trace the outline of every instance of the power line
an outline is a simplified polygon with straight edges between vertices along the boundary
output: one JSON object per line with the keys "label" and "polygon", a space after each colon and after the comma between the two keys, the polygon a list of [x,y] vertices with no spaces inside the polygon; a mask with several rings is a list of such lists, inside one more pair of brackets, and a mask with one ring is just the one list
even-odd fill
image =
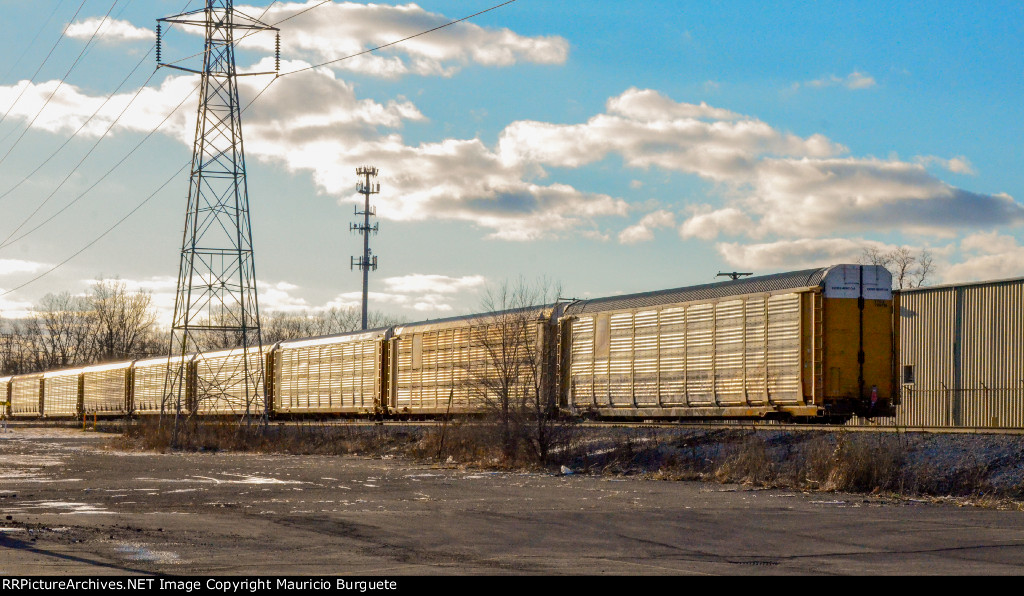
{"label": "power line", "polygon": [[[0,202],[11,193],[27,181],[62,151],[100,112],[135,73],[152,52],[152,48],[142,58],[131,71],[118,85],[112,93],[108,95],[101,105],[82,123],[80,127],[34,169],[9,189],[0,194]],[[141,85],[140,92],[151,81],[156,71]],[[126,111],[138,96],[137,92],[125,108]],[[103,139],[110,129],[109,127],[99,138],[96,144]],[[117,122],[124,113],[124,109],[118,117],[112,124]],[[71,173],[73,174],[82,163],[80,162]]]}
{"label": "power line", "polygon": [[[349,59],[401,43],[470,19],[485,13],[489,12],[517,1],[518,0],[509,0],[507,1],[471,15],[464,17],[416,34],[354,54],[320,64],[282,74],[272,80],[259,92],[248,103],[241,111],[242,114],[281,76],[289,75]],[[0,293],[1,297],[24,288],[48,275],[93,246],[97,242],[119,226],[153,198],[157,193],[169,184],[171,180],[187,167],[191,161],[184,165],[169,179],[165,182],[131,211],[108,228],[96,238],[88,243],[70,256],[56,265],[52,268],[30,280],[14,288]],[[306,12],[327,3],[331,0],[327,0],[301,12]],[[16,242],[39,227],[37,227],[25,234],[13,240]],[[282,20],[278,24],[302,14],[298,13]],[[147,138],[157,131],[155,128],[146,138]],[[118,164],[115,168],[127,158],[127,154]],[[265,15],[270,7],[269,5],[263,14]],[[84,193],[78,197],[84,196]],[[46,221],[50,221],[52,217]],[[71,205],[69,204],[65,209]]]}
{"label": "power line", "polygon": [[[2,249],[24,238],[48,223],[75,204],[118,168],[166,123],[199,88],[198,83],[166,117],[131,149],[111,168],[84,191],[69,203],[42,222],[18,237],[11,240],[9,236],[0,247]],[[77,170],[78,165],[73,172]]]}
{"label": "power line", "polygon": [[[80,12],[87,0],[82,0],[82,2],[56,41],[43,61],[29,80],[29,85],[26,85],[12,103],[2,117],[0,117],[0,123],[2,123],[10,112],[21,98],[30,85],[34,82],[35,78],[46,64],[60,42],[65,36],[68,29]],[[6,136],[1,140],[5,140]]]}
{"label": "power line", "polygon": [[67,72],[47,98],[43,105],[5,154],[0,159],[0,165],[4,162],[14,149],[20,142],[31,128],[34,123],[46,108],[59,90],[67,78],[78,64],[90,45],[95,39],[103,23],[113,10],[120,0],[114,0],[106,15],[100,21],[92,35]]}
{"label": "power line", "polygon": [[139,210],[146,204],[191,164],[191,160],[187,162],[160,186],[137,206],[98,236],[80,249],[47,271],[24,283],[18,286],[0,293],[0,297],[17,291],[48,275],[82,253],[90,248]]}
{"label": "power line", "polygon": [[[180,174],[192,163],[191,159],[186,162],[169,178],[134,208],[94,239],[72,254],[48,270],[18,286],[0,293],[0,297],[4,296],[22,289],[55,271],[70,261],[90,248],[107,235],[119,226],[138,211]],[[273,83],[272,79],[257,96],[258,97]],[[242,109],[242,113],[252,105],[255,98]],[[39,228],[37,227],[13,241],[15,242],[29,233]],[[188,99],[188,95],[182,102],[174,111],[180,108],[184,101]],[[198,86],[190,92],[189,96],[198,89]],[[126,156],[115,168],[119,166],[127,157]],[[154,129],[147,138],[157,131]],[[113,169],[107,172],[109,174]],[[170,113],[166,119],[170,117]],[[69,204],[65,209],[70,206]],[[39,225],[44,225],[45,223]]]}
{"label": "power line", "polygon": [[60,0],[56,5],[53,10],[37,31],[32,41],[27,44],[21,54],[16,60],[12,62],[11,66],[3,76],[5,80],[15,69],[19,65],[26,55],[31,47],[33,46],[61,6],[65,0]]}
{"label": "power line", "polygon": [[[53,152],[31,172],[6,191],[0,194],[0,202],[28,180],[62,151],[97,115],[101,111],[148,58],[155,46],[151,46],[147,52],[115,89],[82,125]],[[104,139],[113,127],[124,115],[155,75],[155,70],[146,80],[120,113],[96,141],[86,154],[46,199],[13,231],[0,244],[0,249],[9,245],[9,240],[44,206],[78,169]],[[191,4],[192,0],[188,0],[184,10]],[[18,237],[15,241],[26,236],[26,234]]]}
{"label": "power line", "polygon": [[[50,161],[79,134],[120,89],[135,72],[138,68],[148,57],[152,52],[155,46],[151,46],[147,53],[136,65],[129,74],[118,86],[104,101],[102,105],[59,147],[30,173],[17,183],[6,191],[0,194],[0,202],[35,174]],[[141,86],[139,92],[136,93],[125,108],[99,138],[86,155],[71,171],[51,194],[18,226],[0,243],[0,249],[10,245],[11,238],[44,206],[78,169],[85,160],[95,149],[138,97],[141,91],[152,79],[156,72],[156,70]],[[284,22],[332,1],[333,0],[324,0],[323,2],[303,10],[279,22]],[[274,0],[271,4],[266,7],[261,15],[260,19],[262,19],[278,0]],[[14,240],[15,242],[26,236],[33,231],[39,229],[39,225],[23,235]],[[249,36],[259,31],[249,31],[239,41]],[[186,11],[193,0],[189,0],[182,12]],[[104,22],[102,19],[97,29],[97,33]],[[63,208],[54,216],[58,215],[68,207]],[[51,221],[53,216],[45,221]],[[168,32],[172,29],[169,25]],[[201,52],[193,55],[200,55]]]}

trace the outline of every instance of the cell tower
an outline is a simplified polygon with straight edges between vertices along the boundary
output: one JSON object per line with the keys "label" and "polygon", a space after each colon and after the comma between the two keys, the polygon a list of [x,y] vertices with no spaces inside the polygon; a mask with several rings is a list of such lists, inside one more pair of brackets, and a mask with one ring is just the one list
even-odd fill
{"label": "cell tower", "polygon": [[369,233],[379,233],[379,224],[370,225],[370,217],[376,215],[375,209],[370,206],[370,195],[380,193],[380,184],[371,182],[371,178],[376,178],[378,174],[378,169],[372,166],[364,166],[356,169],[357,175],[364,177],[356,185],[357,192],[364,194],[364,204],[362,212],[355,206],[355,215],[363,215],[363,222],[350,224],[350,231],[358,231],[363,237],[363,257],[351,257],[350,264],[350,269],[359,268],[363,273],[362,296],[362,329],[366,331],[368,324],[368,286],[369,270],[377,270],[377,257],[372,255],[369,245]]}
{"label": "cell tower", "polygon": [[[158,65],[201,75],[201,81],[188,200],[182,244],[170,350],[161,413],[173,409],[176,426],[179,415],[205,411],[229,411],[243,415],[267,414],[266,395],[262,382],[261,335],[249,211],[241,119],[234,48],[236,32],[278,31],[233,9],[233,0],[207,0],[205,8],[157,20]],[[201,71],[160,62],[160,23],[204,27],[205,45]],[[239,348],[233,357],[219,360],[233,364],[219,364],[204,360],[204,353],[225,348]],[[209,374],[189,376],[190,367],[216,367]],[[202,378],[206,386],[197,387],[191,378]]]}

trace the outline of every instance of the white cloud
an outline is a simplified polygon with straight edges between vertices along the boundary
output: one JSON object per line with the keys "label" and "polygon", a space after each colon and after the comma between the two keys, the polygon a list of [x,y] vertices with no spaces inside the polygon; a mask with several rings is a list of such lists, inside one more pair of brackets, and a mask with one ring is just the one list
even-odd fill
{"label": "white cloud", "polygon": [[404,276],[384,278],[383,282],[390,292],[409,294],[427,293],[432,294],[451,294],[482,289],[486,281],[484,277],[480,275],[453,277],[441,275],[413,274]]}
{"label": "white cloud", "polygon": [[[396,307],[421,313],[451,313],[454,309],[451,303],[451,297],[440,294],[421,294],[414,296],[381,292],[368,292],[368,303],[375,305],[386,305],[392,307]],[[362,292],[348,292],[341,294],[326,304],[324,308],[353,309],[362,307]]]}
{"label": "white cloud", "polygon": [[966,227],[983,228],[1024,223],[1024,206],[1005,194],[988,195],[969,192],[949,185],[932,176],[920,164],[864,158],[806,159],[765,159],[758,162],[750,172],[751,178],[747,183],[734,185],[736,194],[725,207],[695,215],[683,225],[684,233],[708,239],[736,228],[725,225],[706,227],[708,220],[734,222],[747,216],[751,224],[740,228],[753,239],[773,235],[785,237],[821,237],[843,232],[878,232],[895,230],[949,236]]}
{"label": "white cloud", "polygon": [[[353,187],[353,165],[372,163],[381,169],[382,191],[376,203],[381,218],[405,221],[444,219],[470,222],[488,231],[489,238],[524,241],[595,229],[600,218],[626,216],[630,208],[624,200],[555,182],[540,185],[546,167],[580,168],[616,154],[631,168],[657,168],[691,174],[715,183],[723,204],[690,206],[691,216],[679,226],[681,236],[711,240],[722,235],[745,235],[753,239],[826,237],[841,233],[861,233],[897,230],[952,236],[964,226],[983,227],[1024,223],[1024,207],[1007,195],[977,194],[951,186],[928,173],[923,163],[842,156],[846,148],[819,134],[803,137],[780,131],[757,119],[707,105],[676,102],[652,90],[630,89],[607,101],[607,110],[578,125],[519,120],[506,126],[493,150],[478,139],[448,139],[409,146],[398,133],[405,123],[426,120],[416,105],[405,99],[382,102],[357,98],[354,87],[327,69],[316,69],[305,76],[272,84],[244,115],[248,156],[282,164],[293,172],[309,172],[320,189],[345,204],[361,201]],[[195,88],[195,77],[169,77],[157,88],[145,89],[117,127],[146,133]],[[79,126],[103,99],[89,96],[66,84],[34,126],[60,132]],[[168,121],[165,132],[189,146],[192,142],[194,110],[181,109]],[[29,119],[55,83],[34,84],[13,115]],[[99,134],[125,106],[130,94],[116,96],[87,127],[90,134]],[[254,76],[241,81],[244,102],[265,87],[268,80]],[[650,236],[650,226],[630,230],[621,241],[641,241]],[[943,161],[948,169],[970,168],[965,157]],[[0,104],[18,92],[19,86],[0,88]],[[251,68],[266,70],[270,58]]]}
{"label": "white cloud", "polygon": [[885,252],[895,247],[880,242],[853,238],[829,238],[825,239],[810,239],[788,240],[760,244],[718,243],[716,248],[726,262],[733,266],[764,272],[791,269],[819,267],[840,263],[855,263],[862,259],[864,248],[876,248]]}
{"label": "white cloud", "polygon": [[674,216],[671,212],[664,210],[659,210],[646,215],[638,223],[623,230],[618,237],[620,243],[625,244],[635,244],[652,240],[654,236],[653,231],[660,228],[670,228],[675,226],[675,220]]}
{"label": "white cloud", "polygon": [[66,35],[71,38],[89,40],[100,27],[96,38],[105,42],[139,41],[140,40],[155,41],[155,31],[136,27],[127,21],[100,17],[92,17],[70,24],[67,28]]}
{"label": "white cloud", "polygon": [[26,318],[31,315],[33,306],[31,302],[20,300],[1,295],[9,289],[0,287],[0,317],[14,319],[19,319]]}
{"label": "white cloud", "polygon": [[965,175],[976,175],[977,173],[970,161],[965,157],[959,156],[948,159],[944,159],[936,156],[920,156],[915,158],[915,162],[925,166],[936,165],[950,172]]}
{"label": "white cloud", "polygon": [[274,283],[258,283],[258,290],[260,307],[263,312],[301,313],[310,311],[310,306],[304,298],[293,296],[292,292],[300,288],[296,284],[282,281]]}
{"label": "white cloud", "polygon": [[560,167],[577,168],[603,159],[612,152],[621,155],[629,166],[643,168],[652,166],[695,174],[716,180],[725,181],[750,172],[758,159],[764,156],[827,157],[845,152],[845,148],[819,135],[803,138],[778,131],[761,121],[708,106],[674,102],[654,91],[631,89],[608,101],[608,113],[597,115],[584,124],[562,125],[531,121],[521,121],[510,124],[500,135],[498,152],[504,164],[531,163]]}
{"label": "white cloud", "polygon": [[[321,0],[310,0],[304,3],[277,3],[269,8],[262,20],[267,23],[280,23],[282,55],[291,59],[297,58],[318,64],[342,58],[441,26],[451,21],[451,17],[427,11],[415,4],[396,5],[337,2],[315,7]],[[559,36],[523,36],[504,28],[492,30],[466,21],[373,53],[335,63],[331,67],[389,78],[410,74],[430,76],[451,76],[464,66],[471,63],[495,67],[503,67],[523,62],[541,64],[563,64],[567,58],[569,43]],[[243,47],[271,51],[275,39],[271,34],[250,36],[239,43]],[[263,14],[265,9],[260,7],[236,6],[237,10],[254,17]],[[293,70],[282,67],[283,74]]]}
{"label": "white cloud", "polygon": [[753,228],[754,224],[747,214],[737,208],[729,207],[717,210],[709,205],[700,205],[690,209],[694,214],[680,226],[679,233],[682,238],[695,238],[710,240],[722,235],[736,235],[750,232]]}
{"label": "white cloud", "polygon": [[794,84],[794,88],[800,87],[801,85],[816,88],[820,88],[838,86],[842,86],[852,90],[868,89],[877,85],[876,80],[869,75],[858,71],[854,71],[845,77],[840,77],[833,75],[810,81]]}
{"label": "white cloud", "polygon": [[959,243],[963,258],[962,262],[950,265],[939,271],[945,283],[1001,279],[1024,276],[1024,247],[1019,244],[1016,238],[994,232],[980,232],[966,237]]}
{"label": "white cloud", "polygon": [[28,261],[13,259],[0,259],[0,276],[9,275],[20,273],[34,273],[48,267],[46,264],[37,262]]}
{"label": "white cloud", "polygon": [[[541,185],[528,180],[536,167],[526,163],[506,164],[478,139],[451,139],[409,147],[396,132],[405,122],[425,119],[416,106],[406,100],[383,103],[357,98],[352,85],[336,78],[331,70],[319,69],[308,76],[271,85],[243,116],[246,129],[247,157],[283,163],[289,170],[310,172],[316,184],[326,193],[340,197],[343,204],[362,200],[353,189],[353,167],[371,162],[382,170],[382,192],[377,202],[379,216],[395,220],[445,219],[467,221],[489,230],[490,237],[511,240],[531,240],[593,225],[594,217],[626,215],[627,203],[604,194],[582,192],[564,184]],[[117,124],[117,129],[148,133],[195,88],[196,76],[171,76],[157,88],[147,88]],[[72,85],[65,85],[34,126],[48,131],[71,131],[81,125],[102,103],[102,98],[88,96]],[[190,147],[194,130],[194,109],[180,109],[160,130]],[[116,96],[89,124],[84,133],[98,136],[130,100],[130,94]],[[16,115],[29,120],[56,83],[35,84],[20,103]],[[240,80],[243,104],[267,85],[263,76]],[[18,92],[17,86],[0,89],[0,102]],[[253,69],[266,69],[266,60]]]}
{"label": "white cloud", "polygon": [[607,108],[609,113],[623,116],[633,120],[648,122],[658,122],[670,120],[690,119],[711,120],[739,120],[742,116],[728,110],[710,107],[704,101],[698,105],[673,101],[656,91],[648,89],[643,90],[631,88],[619,96],[610,99],[607,103]]}

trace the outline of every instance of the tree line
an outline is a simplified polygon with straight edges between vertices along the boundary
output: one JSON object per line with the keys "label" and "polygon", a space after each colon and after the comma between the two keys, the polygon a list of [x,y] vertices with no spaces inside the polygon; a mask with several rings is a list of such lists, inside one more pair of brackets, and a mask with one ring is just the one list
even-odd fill
{"label": "tree line", "polygon": [[[0,317],[0,375],[26,374],[50,370],[167,355],[170,344],[170,330],[158,324],[158,315],[149,292],[129,291],[123,280],[101,280],[94,282],[87,293],[80,295],[64,292],[44,296],[32,309],[27,317],[15,319]],[[296,313],[269,312],[261,316],[262,343],[267,346],[284,340],[356,331],[361,326],[361,312],[356,309],[335,309],[323,311]],[[372,311],[369,315],[369,327],[382,327],[402,323],[395,317]],[[222,348],[235,347],[227,335]]]}

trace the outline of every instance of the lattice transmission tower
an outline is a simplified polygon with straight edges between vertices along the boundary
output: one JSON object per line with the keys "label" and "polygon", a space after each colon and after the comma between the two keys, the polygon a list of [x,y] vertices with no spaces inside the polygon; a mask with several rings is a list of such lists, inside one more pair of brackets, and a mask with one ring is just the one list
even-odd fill
{"label": "lattice transmission tower", "polygon": [[379,223],[370,226],[370,217],[376,215],[376,211],[370,204],[370,195],[380,193],[380,184],[371,180],[378,176],[378,168],[371,166],[364,166],[356,169],[357,175],[363,177],[356,185],[357,192],[364,195],[364,203],[362,212],[357,204],[354,209],[355,215],[363,215],[363,222],[350,224],[350,231],[358,231],[363,237],[363,255],[359,257],[350,257],[350,269],[359,268],[362,272],[362,329],[366,330],[368,326],[368,289],[369,271],[377,269],[377,257],[373,256],[369,244],[369,237],[371,233],[376,234],[379,230]]}
{"label": "lattice transmission tower", "polygon": [[[247,422],[252,415],[267,416],[266,392],[262,384],[263,371],[262,344],[249,209],[238,85],[235,58],[236,32],[250,33],[278,30],[235,10],[232,0],[206,0],[205,8],[157,20],[157,65],[195,73],[201,77],[191,173],[180,260],[170,351],[160,414],[174,411],[176,428],[178,417],[204,411],[243,414]],[[205,41],[201,70],[161,62],[161,24],[204,27]],[[204,357],[211,351],[234,348],[234,352],[212,359]],[[203,369],[201,374],[188,374],[197,368]]]}

